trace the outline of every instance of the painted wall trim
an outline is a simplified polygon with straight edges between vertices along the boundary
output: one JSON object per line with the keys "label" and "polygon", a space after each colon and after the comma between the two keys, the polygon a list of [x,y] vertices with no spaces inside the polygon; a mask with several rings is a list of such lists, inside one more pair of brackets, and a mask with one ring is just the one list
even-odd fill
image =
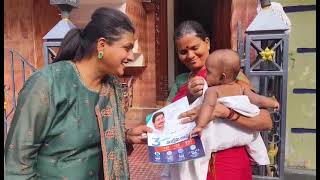
{"label": "painted wall trim", "polygon": [[316,94],[316,89],[301,88],[294,88],[293,90],[293,94]]}
{"label": "painted wall trim", "polygon": [[316,129],[308,128],[291,128],[291,133],[301,134],[308,133],[316,133]]}
{"label": "painted wall trim", "polygon": [[297,48],[297,53],[316,53],[316,48]]}
{"label": "painted wall trim", "polygon": [[296,6],[284,6],[283,8],[286,13],[300,12],[309,11],[316,11],[316,5],[300,5]]}

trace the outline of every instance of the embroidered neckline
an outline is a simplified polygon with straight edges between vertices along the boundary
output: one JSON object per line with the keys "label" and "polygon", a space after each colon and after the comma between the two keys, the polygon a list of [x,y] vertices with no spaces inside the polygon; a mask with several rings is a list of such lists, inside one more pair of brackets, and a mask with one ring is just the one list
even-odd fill
{"label": "embroidered neckline", "polygon": [[79,71],[74,62],[70,61],[65,61],[70,64],[71,64],[71,65],[76,73],[79,80],[84,87],[88,90],[95,93],[99,93],[101,91],[103,84],[101,85],[100,90],[96,90],[89,87],[88,87],[82,79]]}

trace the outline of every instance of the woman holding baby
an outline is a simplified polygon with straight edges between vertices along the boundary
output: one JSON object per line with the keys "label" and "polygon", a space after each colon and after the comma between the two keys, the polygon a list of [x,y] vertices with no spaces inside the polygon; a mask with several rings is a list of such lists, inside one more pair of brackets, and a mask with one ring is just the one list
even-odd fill
{"label": "woman holding baby", "polygon": [[[187,95],[190,103],[203,94],[204,83],[203,79],[206,75],[205,63],[210,51],[210,40],[207,34],[201,25],[194,21],[183,21],[177,28],[174,35],[175,42],[179,59],[190,71],[189,73],[183,73],[177,76],[169,94],[167,101],[170,103],[175,101]],[[207,174],[207,180],[248,180],[252,179],[251,163],[250,162],[249,156],[244,146],[240,146],[227,149],[212,153]],[[272,121],[268,111],[262,109],[259,115],[251,118],[245,117],[226,107],[220,104],[217,104],[211,118],[222,118],[235,124],[243,128],[254,131],[259,131],[270,130],[272,127]],[[246,76],[240,71],[237,77],[237,82],[243,86],[251,87],[250,83]],[[190,119],[195,119],[199,111],[199,107],[181,114],[184,117],[190,117]],[[174,178],[171,172],[169,171],[168,175],[170,179]]]}

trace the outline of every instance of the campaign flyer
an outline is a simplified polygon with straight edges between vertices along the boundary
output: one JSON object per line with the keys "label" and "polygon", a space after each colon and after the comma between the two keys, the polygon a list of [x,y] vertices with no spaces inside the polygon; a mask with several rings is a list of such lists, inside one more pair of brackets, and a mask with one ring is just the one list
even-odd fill
{"label": "campaign flyer", "polygon": [[199,136],[189,138],[190,131],[196,126],[195,122],[188,123],[182,124],[180,119],[178,117],[180,114],[190,109],[187,97],[184,97],[177,101],[153,113],[148,115],[146,119],[147,126],[153,129],[153,133],[148,133],[148,141],[149,161],[155,163],[176,163],[189,160],[195,159],[204,156],[204,152],[201,140]]}
{"label": "campaign flyer", "polygon": [[155,163],[162,163],[166,164],[171,163],[176,163],[194,159],[202,157],[205,155],[201,141],[200,137],[198,136],[197,136],[190,139],[166,146],[161,146],[157,147],[153,146],[148,146],[149,156],[149,161]]}

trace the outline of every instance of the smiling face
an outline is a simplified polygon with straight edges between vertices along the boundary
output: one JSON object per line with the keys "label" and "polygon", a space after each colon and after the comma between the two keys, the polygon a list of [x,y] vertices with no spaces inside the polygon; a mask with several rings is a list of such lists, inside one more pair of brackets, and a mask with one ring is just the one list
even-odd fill
{"label": "smiling face", "polygon": [[154,125],[155,129],[162,130],[164,129],[165,119],[163,114],[159,114],[159,115],[155,117],[154,121]]}
{"label": "smiling face", "polygon": [[[110,45],[107,43],[101,44],[100,45],[98,41],[98,51],[103,51],[103,59],[97,61],[101,61],[101,68],[103,68],[106,73],[109,74],[113,75],[120,76],[124,74],[125,64],[131,61],[133,61],[134,58],[132,50],[133,48],[135,37],[134,39],[134,34],[130,32],[124,32],[119,40],[114,42]],[[100,40],[106,42],[104,38],[100,38]]]}
{"label": "smiling face", "polygon": [[186,65],[188,69],[195,73],[199,71],[205,64],[205,62],[209,54],[210,44],[209,37],[204,40],[200,39],[202,38],[197,37],[195,33],[189,33],[191,34],[187,34],[176,40],[177,51],[179,59],[184,65]]}

